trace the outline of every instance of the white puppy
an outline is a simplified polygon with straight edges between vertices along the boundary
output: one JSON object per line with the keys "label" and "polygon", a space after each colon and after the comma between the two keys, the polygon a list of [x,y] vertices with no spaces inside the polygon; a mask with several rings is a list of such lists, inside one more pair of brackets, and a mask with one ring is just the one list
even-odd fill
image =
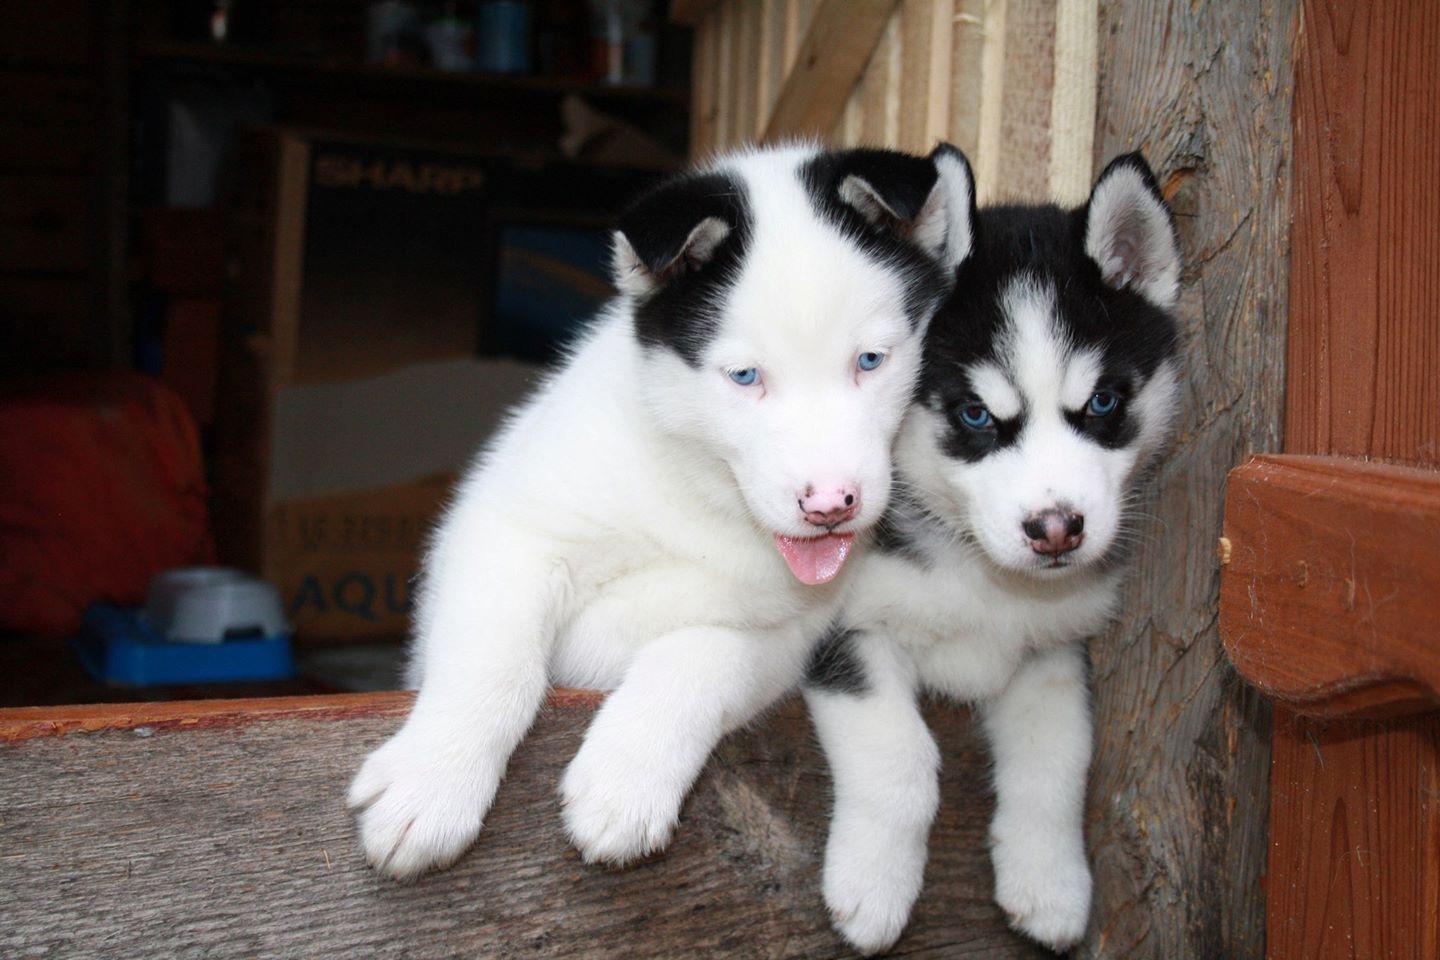
{"label": "white puppy", "polygon": [[618,298],[606,309],[560,371],[520,410],[467,474],[429,549],[416,619],[412,679],[420,687],[414,708],[398,733],[369,757],[348,791],[368,860],[382,872],[402,878],[451,863],[475,841],[511,754],[536,716],[549,683],[613,688],[563,779],[564,823],[585,859],[624,862],[665,845],[687,793],[717,741],[799,683],[814,639],[835,611],[839,575],[854,539],[881,515],[889,498],[892,442],[917,378],[923,331],[967,246],[964,159],[947,147],[926,160],[873,149],[836,152],[793,146],[732,155],[654,189],[622,216],[614,242]]}

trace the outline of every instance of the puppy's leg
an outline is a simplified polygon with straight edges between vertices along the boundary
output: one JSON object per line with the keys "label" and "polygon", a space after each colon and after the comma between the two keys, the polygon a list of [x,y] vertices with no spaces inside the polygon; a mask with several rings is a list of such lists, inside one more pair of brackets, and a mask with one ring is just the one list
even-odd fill
{"label": "puppy's leg", "polygon": [[721,736],[748,721],[799,682],[802,663],[798,644],[781,637],[752,636],[721,627],[691,627],[668,633],[639,651],[620,685],[600,708],[560,785],[566,827],[573,843],[587,861],[624,863],[666,846],[683,801]]}
{"label": "puppy's leg", "polygon": [[1083,811],[1088,768],[1092,751],[1092,725],[1083,646],[1074,642],[1024,662],[1002,694],[982,707],[984,726],[994,756],[996,807],[990,830],[997,902],[1006,910],[1014,927],[1053,949],[1064,949],[1082,939],[1089,917],[1092,884],[1083,837]]}
{"label": "puppy's leg", "polygon": [[547,686],[547,656],[553,641],[554,623],[566,600],[568,580],[564,565],[547,554],[545,544],[479,518],[461,516],[448,525],[433,554],[417,620],[417,661],[421,686],[413,709],[400,731],[369,756],[351,785],[347,803],[358,812],[360,839],[370,864],[382,872],[401,879],[452,863],[476,840],[509,758],[536,716]]}
{"label": "puppy's leg", "polygon": [[832,772],[835,799],[823,875],[823,894],[837,930],[862,953],[870,954],[889,948],[899,938],[921,889],[929,834],[938,804],[938,749],[916,706],[913,668],[904,654],[883,637],[851,632],[818,651],[807,681],[805,697]]}

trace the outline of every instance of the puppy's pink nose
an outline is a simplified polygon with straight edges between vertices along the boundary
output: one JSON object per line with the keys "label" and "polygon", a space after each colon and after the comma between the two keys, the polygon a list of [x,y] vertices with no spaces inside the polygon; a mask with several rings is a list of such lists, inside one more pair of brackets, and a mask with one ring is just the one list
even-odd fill
{"label": "puppy's pink nose", "polygon": [[832,527],[858,516],[861,506],[860,492],[857,484],[808,486],[798,501],[800,509],[809,524],[819,527]]}
{"label": "puppy's pink nose", "polygon": [[1022,527],[1033,551],[1038,554],[1057,557],[1077,549],[1083,539],[1084,519],[1082,515],[1056,509],[1050,509],[1032,515],[1022,522]]}

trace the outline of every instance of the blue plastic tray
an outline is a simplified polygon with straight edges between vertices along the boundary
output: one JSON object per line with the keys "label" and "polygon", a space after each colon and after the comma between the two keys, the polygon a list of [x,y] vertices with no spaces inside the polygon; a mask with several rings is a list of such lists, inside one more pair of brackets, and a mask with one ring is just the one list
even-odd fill
{"label": "blue plastic tray", "polygon": [[295,674],[290,635],[236,638],[219,643],[198,644],[168,642],[157,634],[138,610],[107,604],[94,604],[85,611],[86,633],[74,641],[75,650],[91,675],[108,685],[137,686],[290,679]]}

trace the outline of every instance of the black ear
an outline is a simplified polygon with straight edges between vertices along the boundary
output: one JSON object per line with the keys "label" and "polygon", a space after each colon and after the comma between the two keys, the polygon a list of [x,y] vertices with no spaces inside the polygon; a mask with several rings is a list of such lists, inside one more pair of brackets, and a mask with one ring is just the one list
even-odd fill
{"label": "black ear", "polygon": [[1131,289],[1163,309],[1172,309],[1178,299],[1180,268],[1179,248],[1171,214],[1160,192],[1151,168],[1137,151],[1113,159],[1098,178],[1085,211],[1085,253],[1099,267],[1103,281],[1114,289]]}
{"label": "black ear", "polygon": [[963,154],[952,146],[941,144],[929,157],[921,158],[893,151],[861,148],[826,154],[811,165],[806,176],[812,196],[823,211],[838,205],[841,210],[832,212],[832,219],[846,220],[854,217],[873,228],[907,241],[949,268],[959,263],[970,252],[974,207],[973,175]]}
{"label": "black ear", "polygon": [[737,180],[718,172],[671,179],[641,196],[621,216],[613,240],[612,267],[617,288],[634,297],[643,297],[678,274],[703,267],[713,259],[721,245],[748,227],[743,187]]}

